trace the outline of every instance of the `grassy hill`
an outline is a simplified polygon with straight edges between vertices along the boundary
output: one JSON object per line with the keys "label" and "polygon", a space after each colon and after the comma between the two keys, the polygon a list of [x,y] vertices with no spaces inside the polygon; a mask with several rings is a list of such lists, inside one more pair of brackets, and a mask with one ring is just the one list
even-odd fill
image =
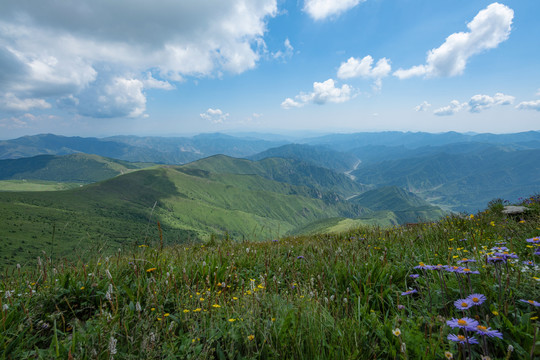
{"label": "grassy hill", "polygon": [[347,198],[361,193],[370,188],[353,181],[346,176],[325,168],[308,163],[292,159],[276,158],[267,158],[257,161],[233,158],[221,155],[217,155],[203,159],[183,166],[187,168],[196,168],[219,174],[249,174],[258,175],[267,179],[289,184],[308,187],[319,191],[319,196],[323,196],[322,192],[332,192],[337,194],[343,198]]}
{"label": "grassy hill", "polygon": [[0,215],[7,221],[0,229],[0,240],[5,246],[0,253],[8,265],[38,256],[40,249],[49,249],[59,256],[65,256],[77,249],[81,251],[100,244],[112,248],[143,243],[149,227],[154,235],[157,230],[156,221],[160,221],[166,244],[207,239],[213,234],[222,235],[226,233],[236,239],[248,238],[261,240],[281,236],[287,232],[313,221],[328,217],[357,217],[367,212],[362,207],[341,200],[314,189],[270,180],[257,175],[212,173],[197,168],[163,166],[136,171],[107,180],[71,190],[54,192],[0,192]]}
{"label": "grassy hill", "polygon": [[115,176],[139,169],[156,165],[149,163],[133,163],[125,161],[106,158],[96,155],[90,155],[82,153],[59,156],[51,155],[43,155],[27,158],[0,160],[0,180],[24,180],[22,179],[62,182],[90,183],[105,180]]}
{"label": "grassy hill", "polygon": [[[150,359],[420,359],[477,359],[488,356],[493,359],[535,359],[540,357],[538,342],[539,271],[534,265],[539,250],[537,240],[540,235],[540,198],[534,197],[520,204],[530,208],[522,222],[503,217],[500,204],[492,204],[487,210],[470,217],[450,216],[437,222],[410,227],[360,227],[338,234],[287,237],[266,242],[215,240],[202,244],[184,244],[161,248],[158,233],[144,246],[108,255],[96,249],[88,260],[68,261],[43,255],[33,268],[12,267],[0,275],[1,309],[0,353],[3,358]],[[155,170],[143,170],[139,185],[155,181]],[[156,195],[167,190],[171,181],[155,185]],[[97,185],[103,192],[111,184],[102,183]],[[121,177],[110,180],[114,185]]]}

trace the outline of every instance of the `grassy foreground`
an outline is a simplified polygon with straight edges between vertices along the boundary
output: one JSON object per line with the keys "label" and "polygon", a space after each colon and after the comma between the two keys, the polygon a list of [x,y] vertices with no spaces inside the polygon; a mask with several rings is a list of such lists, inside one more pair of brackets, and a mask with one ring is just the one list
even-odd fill
{"label": "grassy foreground", "polygon": [[539,327],[540,271],[534,262],[539,261],[540,199],[538,195],[523,202],[530,210],[524,218],[506,219],[500,212],[503,203],[493,201],[485,212],[466,217],[452,216],[435,223],[388,229],[362,228],[342,234],[284,238],[268,242],[235,242],[224,240],[161,249],[159,238],[151,246],[141,245],[131,253],[120,252],[112,257],[97,257],[89,263],[54,261],[42,257],[33,271],[14,267],[5,272],[0,282],[0,357],[6,359],[38,358],[93,359],[233,359],[254,358],[307,359],[479,359],[484,355],[494,359],[534,359],[540,357]]}

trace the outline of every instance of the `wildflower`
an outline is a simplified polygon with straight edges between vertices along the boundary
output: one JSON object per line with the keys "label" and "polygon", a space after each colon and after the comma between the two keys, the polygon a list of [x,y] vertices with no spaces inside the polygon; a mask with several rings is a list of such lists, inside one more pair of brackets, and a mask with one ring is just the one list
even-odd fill
{"label": "wildflower", "polygon": [[135,306],[135,308],[137,312],[141,312],[142,310],[141,306],[139,302],[137,302]]}
{"label": "wildflower", "polygon": [[110,269],[106,269],[106,271],[105,271],[107,276],[109,280],[112,280],[112,276],[109,270]]}
{"label": "wildflower", "polygon": [[451,320],[447,320],[447,325],[453,328],[457,328],[455,327],[468,329],[475,328],[479,325],[478,321],[475,320],[470,318],[465,317],[458,319],[454,318]]}
{"label": "wildflower", "polygon": [[417,274],[412,274],[410,275],[409,276],[409,277],[415,279],[419,277],[421,275]]}
{"label": "wildflower", "polygon": [[184,309],[183,311],[184,313],[188,313],[191,311],[188,309]]}
{"label": "wildflower", "polygon": [[254,340],[255,336],[253,335],[249,335],[248,338],[249,342],[250,341]]}
{"label": "wildflower", "polygon": [[303,259],[304,259],[304,256],[298,256],[297,258],[298,260]]}
{"label": "wildflower", "polygon": [[203,309],[199,308],[197,308],[192,311],[194,312],[199,312]]}
{"label": "wildflower", "polygon": [[6,311],[9,309],[9,305],[7,304],[3,304],[2,308],[5,312]]}
{"label": "wildflower", "polygon": [[218,304],[213,304],[212,307],[216,308],[220,308],[221,306]]}
{"label": "wildflower", "polygon": [[420,262],[419,265],[414,267],[416,269],[420,269],[431,270],[431,266],[430,265],[426,265],[422,262]]}
{"label": "wildflower", "polygon": [[461,344],[478,344],[478,340],[473,337],[468,337],[461,335],[449,334],[447,338],[452,341],[457,342]]}
{"label": "wildflower", "polygon": [[171,314],[167,313],[166,313],[162,316],[167,317]]}
{"label": "wildflower", "polygon": [[397,306],[398,309],[401,310],[405,309],[405,306],[400,304],[400,305]]}
{"label": "wildflower", "polygon": [[458,273],[462,271],[464,269],[463,267],[455,266],[449,266],[445,268],[446,271],[451,272],[458,272]]}
{"label": "wildflower", "polygon": [[475,259],[471,259],[463,258],[463,259],[458,261],[458,263],[463,263],[476,262],[476,260]]}
{"label": "wildflower", "polygon": [[534,266],[535,265],[533,261],[529,260],[525,261],[523,261],[523,264],[531,266]]}
{"label": "wildflower", "polygon": [[519,301],[526,303],[527,303],[536,307],[539,307],[540,305],[540,303],[533,300],[529,300],[521,299]]}
{"label": "wildflower", "polygon": [[498,316],[499,314],[499,312],[494,310],[493,312],[492,310],[492,314],[495,316]]}
{"label": "wildflower", "polygon": [[401,332],[399,328],[395,328],[397,329],[392,330],[392,332],[395,336],[399,337],[401,334]]}
{"label": "wildflower", "polygon": [[540,237],[532,237],[534,238],[526,239],[527,242],[531,243],[540,244]]}
{"label": "wildflower", "polygon": [[150,268],[145,271],[148,273],[152,272],[158,269],[154,267],[155,268]]}
{"label": "wildflower", "polygon": [[486,297],[482,294],[478,294],[474,293],[476,294],[472,294],[465,299],[469,301],[474,305],[481,305],[486,299]]}
{"label": "wildflower", "polygon": [[502,339],[502,337],[503,337],[501,332],[497,330],[493,330],[490,328],[484,326],[478,325],[477,325],[476,329],[474,329],[478,335],[490,337],[496,337]]}
{"label": "wildflower", "polygon": [[412,294],[417,293],[417,290],[415,289],[410,290],[405,292],[402,292],[401,295],[404,296]]}
{"label": "wildflower", "polygon": [[518,259],[518,257],[515,253],[511,253],[507,251],[503,251],[505,252],[498,252],[493,255],[500,257],[501,257],[506,260],[510,258]]}
{"label": "wildflower", "polygon": [[231,318],[227,320],[230,322],[234,322],[237,320],[233,318]]}
{"label": "wildflower", "polygon": [[117,340],[113,337],[111,336],[109,343],[109,351],[111,355],[113,355],[117,353],[116,344],[117,344]]}
{"label": "wildflower", "polygon": [[454,302],[455,307],[459,310],[466,310],[470,308],[475,305],[472,302],[467,299],[459,299]]}
{"label": "wildflower", "polygon": [[83,286],[79,288],[81,289],[79,290],[84,290],[86,288]]}
{"label": "wildflower", "polygon": [[480,272],[476,270],[472,270],[467,268],[464,268],[462,269],[456,272],[459,272],[457,273],[468,274],[480,274]]}
{"label": "wildflower", "polygon": [[448,359],[453,359],[453,354],[451,352],[447,351],[445,351],[445,358]]}

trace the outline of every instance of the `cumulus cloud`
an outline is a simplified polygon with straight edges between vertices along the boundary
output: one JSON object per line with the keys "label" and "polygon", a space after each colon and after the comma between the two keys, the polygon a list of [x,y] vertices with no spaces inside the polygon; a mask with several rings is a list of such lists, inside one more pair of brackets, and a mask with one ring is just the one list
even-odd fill
{"label": "cumulus cloud", "polygon": [[516,107],[517,109],[522,110],[533,110],[540,111],[540,100],[534,100],[532,101],[528,101],[520,102]]}
{"label": "cumulus cloud", "polygon": [[[200,2],[157,0],[153,2],[111,1],[98,0],[84,3],[69,0],[60,2],[9,1],[3,5],[0,14],[0,79],[4,90],[22,100],[54,97],[53,101],[71,96],[80,99],[79,109],[92,107],[83,104],[87,99],[82,93],[95,93],[106,95],[112,87],[126,93],[118,95],[113,102],[95,102],[93,106],[103,104],[102,115],[127,114],[131,116],[143,113],[143,89],[157,88],[167,90],[175,87],[169,82],[180,81],[188,77],[218,76],[224,72],[237,74],[253,68],[261,57],[267,20],[277,14],[277,0],[207,0]],[[99,81],[106,70],[111,81]],[[132,105],[130,110],[115,111],[111,109]],[[87,90],[98,86],[102,89]]]}
{"label": "cumulus cloud", "polygon": [[462,110],[467,110],[472,113],[478,113],[498,105],[503,106],[513,104],[515,100],[515,97],[510,95],[506,95],[502,93],[497,93],[493,96],[482,94],[473,95],[468,102],[461,103],[457,100],[453,100],[449,105],[438,109],[434,111],[434,115],[442,116],[453,115]]}
{"label": "cumulus cloud", "polygon": [[436,109],[434,112],[435,115],[440,116],[446,116],[453,115],[460,111],[468,105],[465,103],[461,103],[456,100],[452,100],[454,101],[451,101],[450,105]]}
{"label": "cumulus cloud", "polygon": [[424,112],[428,110],[428,108],[432,106],[431,104],[426,101],[424,101],[420,104],[418,105],[413,109],[417,112]]}
{"label": "cumulus cloud", "polygon": [[507,95],[501,93],[497,93],[492,97],[488,95],[480,95],[482,94],[475,95],[469,100],[468,104],[470,112],[477,113],[490,108],[496,105],[509,105],[514,103],[515,97]]}
{"label": "cumulus cloud", "polygon": [[360,3],[367,0],[305,0],[304,5],[304,11],[308,13],[314,20],[322,20],[332,16],[335,16],[347,11],[356,6]]}
{"label": "cumulus cloud", "polygon": [[401,79],[424,75],[428,77],[443,76],[453,76],[460,75],[464,72],[468,59],[472,56],[487,50],[495,48],[509,37],[514,13],[512,9],[500,3],[493,3],[485,9],[481,10],[467,26],[470,32],[460,32],[450,35],[441,46],[428,52],[425,65],[420,65],[414,66],[408,69],[399,69],[393,73],[395,76]]}
{"label": "cumulus cloud", "polygon": [[203,119],[211,122],[215,124],[223,123],[229,116],[229,113],[225,113],[220,109],[215,109],[209,108],[205,113],[201,113],[200,116]]}
{"label": "cumulus cloud", "polygon": [[283,101],[281,105],[283,109],[289,109],[295,107],[301,107],[309,103],[313,103],[321,105],[328,102],[335,103],[341,103],[350,100],[353,95],[352,89],[349,85],[345,84],[337,88],[333,79],[329,79],[323,82],[314,82],[313,87],[313,91],[309,93],[301,93],[293,98],[288,98]]}
{"label": "cumulus cloud", "polygon": [[382,85],[382,78],[387,77],[391,70],[390,61],[386,58],[380,58],[374,67],[373,65],[374,59],[369,55],[368,55],[361,59],[352,57],[347,60],[347,62],[342,63],[339,68],[337,74],[338,78],[343,79],[347,79],[359,77],[363,78],[374,79],[375,81],[375,88],[380,89]]}

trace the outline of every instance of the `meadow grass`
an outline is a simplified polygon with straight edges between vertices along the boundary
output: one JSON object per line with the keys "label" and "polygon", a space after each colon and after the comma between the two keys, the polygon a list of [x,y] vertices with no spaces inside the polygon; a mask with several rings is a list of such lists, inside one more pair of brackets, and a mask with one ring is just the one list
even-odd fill
{"label": "meadow grass", "polygon": [[[501,213],[502,203],[493,201],[486,211],[468,216],[449,216],[437,222],[390,228],[364,227],[339,234],[288,237],[265,242],[237,242],[225,239],[162,248],[159,237],[152,242],[106,257],[97,253],[92,261],[86,262],[41,258],[33,269],[12,267],[4,272],[0,285],[0,355],[6,359],[32,358],[101,359],[379,359],[480,359],[483,355],[495,359],[534,359],[540,356],[538,341],[540,286],[540,271],[534,263],[538,261],[540,226],[540,196],[523,201],[530,211],[521,218],[506,218]],[[473,293],[485,297],[467,309],[457,308]],[[458,321],[478,322],[479,329],[457,327]]]}

